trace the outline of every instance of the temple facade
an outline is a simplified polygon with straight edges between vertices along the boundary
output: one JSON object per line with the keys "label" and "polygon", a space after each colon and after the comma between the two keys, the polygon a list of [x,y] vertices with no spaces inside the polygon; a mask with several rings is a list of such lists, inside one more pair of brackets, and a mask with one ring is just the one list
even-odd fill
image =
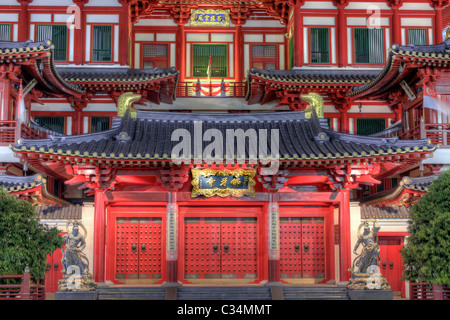
{"label": "temple facade", "polygon": [[[335,284],[349,280],[360,223],[375,220],[379,222],[380,270],[397,296],[409,297],[408,284],[401,280],[401,248],[407,240],[408,211],[437,176],[448,167],[450,156],[447,138],[450,102],[450,11],[447,0],[400,1],[247,1],[69,0],[4,0],[0,5],[0,185],[36,206],[36,215],[44,222],[64,230],[68,220],[79,220],[87,229],[87,255],[95,282],[117,285],[195,285],[216,284],[263,285]],[[57,291],[56,281],[62,277],[59,251],[49,256],[48,291]]]}

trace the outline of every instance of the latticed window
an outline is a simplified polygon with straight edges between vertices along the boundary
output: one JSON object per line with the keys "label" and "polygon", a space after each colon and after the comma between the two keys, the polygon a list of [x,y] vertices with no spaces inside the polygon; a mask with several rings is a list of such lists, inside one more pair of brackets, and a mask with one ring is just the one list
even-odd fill
{"label": "latticed window", "polygon": [[67,61],[67,25],[37,25],[37,30],[36,41],[42,41],[49,40],[53,43],[55,47],[54,52],[54,61]]}
{"label": "latticed window", "polygon": [[277,49],[275,45],[252,45],[252,57],[251,55],[252,62],[252,67],[263,69],[276,69],[277,53]]}
{"label": "latticed window", "polygon": [[99,132],[104,131],[110,129],[110,117],[91,117],[91,121],[90,132]]}
{"label": "latticed window", "polygon": [[366,136],[367,135],[371,135],[382,131],[385,130],[386,126],[386,120],[383,118],[358,118],[357,121],[357,134]]}
{"label": "latticed window", "polygon": [[207,71],[209,62],[209,58],[211,57],[211,77],[227,77],[228,74],[227,69],[227,44],[193,44],[193,77],[208,77]]}
{"label": "latticed window", "polygon": [[100,62],[105,61],[112,61],[112,25],[93,25],[92,52],[92,60]]}
{"label": "latticed window", "polygon": [[168,61],[168,44],[143,44],[143,60],[144,68],[153,68],[157,67],[160,69],[169,68]]}
{"label": "latticed window", "polygon": [[63,117],[53,117],[41,116],[37,116],[33,118],[39,125],[43,127],[62,134],[65,134],[65,118]]}
{"label": "latticed window", "polygon": [[311,63],[329,63],[329,28],[310,28],[310,41]]}
{"label": "latticed window", "polygon": [[11,25],[9,24],[0,24],[0,41],[11,41]]}
{"label": "latticed window", "polygon": [[355,28],[354,31],[355,60],[356,63],[377,64],[384,64],[384,42],[383,29],[379,28],[370,29],[366,28]]}
{"label": "latticed window", "polygon": [[425,29],[408,29],[408,44],[421,45],[427,45],[427,30]]}

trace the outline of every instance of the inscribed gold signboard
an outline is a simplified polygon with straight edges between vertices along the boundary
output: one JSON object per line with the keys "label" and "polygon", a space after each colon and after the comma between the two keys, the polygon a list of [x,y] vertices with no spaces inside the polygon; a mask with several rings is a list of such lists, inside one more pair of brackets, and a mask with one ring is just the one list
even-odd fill
{"label": "inscribed gold signboard", "polygon": [[199,26],[220,27],[226,27],[230,26],[230,17],[229,10],[224,10],[202,9],[191,9],[191,17],[190,26]]}
{"label": "inscribed gold signboard", "polygon": [[229,196],[240,197],[247,195],[251,197],[255,197],[255,189],[254,191],[256,169],[239,169],[235,170],[221,169],[217,170],[209,169],[192,169],[192,184],[193,188],[191,196],[196,197],[202,195],[207,197],[216,196],[225,197]]}

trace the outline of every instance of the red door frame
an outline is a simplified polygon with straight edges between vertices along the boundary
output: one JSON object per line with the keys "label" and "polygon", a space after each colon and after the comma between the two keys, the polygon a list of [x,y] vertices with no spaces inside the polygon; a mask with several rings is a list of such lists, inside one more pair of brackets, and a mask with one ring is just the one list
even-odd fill
{"label": "red door frame", "polygon": [[334,206],[314,206],[308,207],[297,203],[289,205],[283,202],[280,206],[279,215],[280,217],[313,218],[324,218],[325,244],[325,262],[326,266],[325,271],[325,279],[320,283],[324,283],[335,279],[335,270],[334,237]]}
{"label": "red door frame", "polygon": [[[400,240],[400,246],[403,247],[405,243],[405,239],[409,234],[406,232],[379,232],[378,235],[378,244],[381,237],[382,238],[389,240]],[[400,279],[401,283],[401,297],[406,297],[405,285],[405,281]],[[400,252],[398,254],[398,261],[400,264],[402,269],[403,267],[403,263]],[[380,267],[380,271],[382,271],[382,267]],[[400,274],[401,276],[401,272],[400,270]]]}
{"label": "red door frame", "polygon": [[108,211],[107,224],[108,226],[106,246],[106,279],[116,284],[120,284],[120,281],[116,280],[114,276],[116,263],[115,259],[116,253],[116,243],[115,239],[116,233],[116,218],[123,217],[157,217],[162,219],[162,223],[161,256],[161,271],[162,275],[161,279],[154,284],[162,284],[166,278],[166,257],[165,253],[166,239],[165,235],[166,225],[166,205],[155,203],[140,203],[139,206],[128,205],[118,206],[109,206]]}
{"label": "red door frame", "polygon": [[189,281],[184,279],[184,267],[185,245],[184,238],[185,222],[184,224],[185,218],[198,217],[213,217],[217,218],[222,217],[230,218],[249,217],[257,218],[257,256],[257,266],[258,278],[253,283],[259,283],[267,277],[267,267],[265,263],[262,263],[268,258],[263,254],[268,250],[264,250],[264,245],[266,237],[265,234],[263,205],[252,202],[241,202],[235,203],[230,201],[225,204],[218,205],[211,201],[207,203],[190,203],[179,207],[179,215],[178,219],[179,223],[179,229],[178,246],[179,250],[178,261],[178,279],[184,284],[192,284]]}

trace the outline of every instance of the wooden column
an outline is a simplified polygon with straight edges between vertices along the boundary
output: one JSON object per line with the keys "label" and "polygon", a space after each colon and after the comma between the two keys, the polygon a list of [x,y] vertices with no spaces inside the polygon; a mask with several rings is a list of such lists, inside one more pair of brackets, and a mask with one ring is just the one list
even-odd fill
{"label": "wooden column", "polygon": [[401,26],[399,12],[400,7],[403,5],[403,0],[390,0],[386,3],[391,7],[393,12],[392,19],[392,43],[396,43],[402,45],[401,40]]}
{"label": "wooden column", "polygon": [[176,60],[177,68],[180,73],[180,82],[184,82],[186,77],[186,50],[185,31],[184,24],[180,23],[179,25],[178,23],[178,28],[176,42],[176,49],[178,53],[176,56],[177,56],[177,62]]}
{"label": "wooden column", "polygon": [[347,66],[347,39],[346,28],[347,28],[345,12],[345,7],[349,5],[349,0],[334,0],[333,3],[338,9],[337,33],[337,37],[336,46],[338,51],[337,54],[337,58],[338,66],[341,67]]}
{"label": "wooden column", "polygon": [[19,26],[18,31],[18,41],[25,41],[29,39],[30,39],[30,27],[28,10],[28,6],[31,1],[32,3],[32,0],[18,0],[21,6],[21,10],[19,13],[18,22]]}
{"label": "wooden column", "polygon": [[244,74],[245,70],[243,70],[244,66],[243,57],[243,47],[242,25],[237,23],[236,28],[235,38],[234,45],[234,51],[235,69],[234,67],[235,72],[235,76],[236,82],[243,82]]}
{"label": "wooden column", "polygon": [[434,9],[436,14],[435,19],[434,32],[435,30],[434,41],[435,44],[439,44],[443,42],[443,23],[442,12],[445,7],[449,5],[449,0],[431,0],[431,4]]}
{"label": "wooden column", "polygon": [[280,233],[279,226],[279,195],[278,191],[288,182],[288,172],[279,170],[278,173],[271,175],[261,175],[261,169],[258,179],[262,184],[264,189],[266,189],[269,193],[269,200],[266,206],[267,210],[265,213],[267,236],[268,262],[268,283],[280,282],[280,241],[279,237]]}
{"label": "wooden column", "polygon": [[294,25],[294,31],[293,35],[294,39],[294,67],[300,67],[303,65],[304,51],[309,49],[304,47],[303,40],[303,18],[301,12],[301,7],[305,1],[297,0],[292,0],[293,13]]}
{"label": "wooden column", "polygon": [[188,170],[183,166],[179,168],[159,169],[157,179],[168,192],[167,195],[166,218],[166,245],[165,249],[166,263],[166,277],[165,284],[176,284],[178,281],[178,274],[179,252],[178,248],[179,226],[177,196],[178,191],[188,179]]}
{"label": "wooden column", "polygon": [[350,189],[341,189],[340,192],[341,198],[339,206],[339,232],[340,236],[339,249],[340,273],[340,281],[349,281],[349,271],[348,271],[351,267],[351,236],[350,213]]}
{"label": "wooden column", "polygon": [[330,94],[329,96],[332,101],[334,105],[336,110],[338,110],[340,114],[339,123],[339,132],[345,133],[349,133],[349,129],[348,112],[351,108],[352,103],[345,97],[345,93],[342,93],[338,92],[334,94]]}
{"label": "wooden column", "polygon": [[106,263],[105,259],[106,233],[106,203],[105,190],[95,190],[95,200],[94,223],[94,246],[93,269],[93,275],[95,282],[105,282],[105,269]]}
{"label": "wooden column", "polygon": [[86,28],[85,30],[86,22],[86,14],[84,8],[84,4],[88,2],[88,0],[72,0],[79,8],[79,12],[75,14],[75,19],[79,19],[79,21],[75,21],[74,38],[74,64],[79,65],[84,64],[85,60],[86,42]]}
{"label": "wooden column", "polygon": [[10,110],[11,106],[11,102],[10,104],[11,99],[10,94],[11,90],[11,85],[9,80],[0,78],[0,120],[9,120],[14,119],[14,117],[11,113],[12,110]]}

